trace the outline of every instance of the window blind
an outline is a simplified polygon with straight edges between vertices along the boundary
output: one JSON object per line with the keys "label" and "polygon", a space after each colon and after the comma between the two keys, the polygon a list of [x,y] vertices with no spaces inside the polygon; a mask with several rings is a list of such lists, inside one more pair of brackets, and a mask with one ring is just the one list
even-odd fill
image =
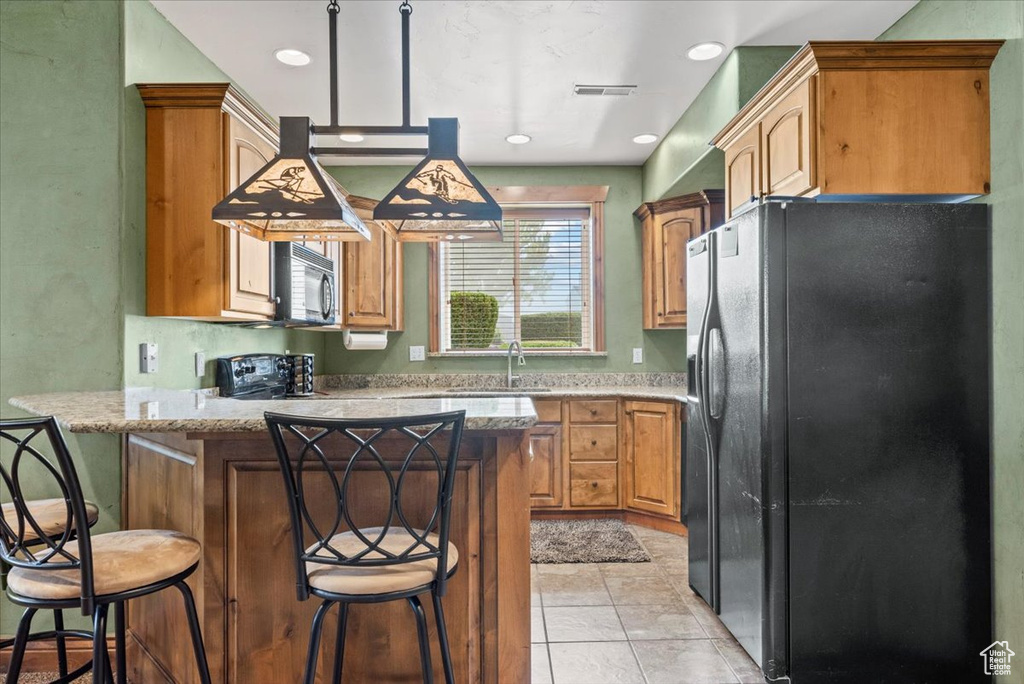
{"label": "window blind", "polygon": [[590,209],[505,209],[503,242],[446,242],[440,246],[441,350],[446,352],[502,350],[514,339],[519,339],[526,349],[593,350],[593,320],[591,304],[593,293],[592,235]]}

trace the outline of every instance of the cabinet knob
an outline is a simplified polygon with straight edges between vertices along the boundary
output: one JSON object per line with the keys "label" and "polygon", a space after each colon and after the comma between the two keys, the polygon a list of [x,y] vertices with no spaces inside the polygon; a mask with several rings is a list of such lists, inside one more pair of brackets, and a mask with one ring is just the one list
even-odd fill
{"label": "cabinet knob", "polygon": [[657,316],[661,317],[662,315],[663,317],[663,312],[659,312],[661,311],[657,312]]}
{"label": "cabinet knob", "polygon": [[595,446],[597,445],[597,441],[595,440],[591,440],[591,446]]}
{"label": "cabinet knob", "polygon": [[597,414],[597,410],[595,409],[590,409],[590,413],[591,415],[595,415]]}
{"label": "cabinet knob", "polygon": [[598,482],[597,481],[593,481],[591,484],[592,487],[595,488],[598,486]]}
{"label": "cabinet knob", "polygon": [[352,316],[354,316],[354,312],[350,311],[348,315],[351,317]]}

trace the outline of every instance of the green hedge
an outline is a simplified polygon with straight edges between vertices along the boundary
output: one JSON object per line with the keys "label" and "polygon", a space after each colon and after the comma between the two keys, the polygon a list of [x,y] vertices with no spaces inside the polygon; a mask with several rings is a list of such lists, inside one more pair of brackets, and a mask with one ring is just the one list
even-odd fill
{"label": "green hedge", "polygon": [[489,348],[495,337],[499,309],[498,300],[494,297],[485,293],[479,292],[454,291],[450,293],[451,323],[451,343],[453,349],[470,349]]}
{"label": "green hedge", "polygon": [[582,327],[581,314],[577,312],[546,312],[535,314],[525,314],[521,316],[521,334],[524,345],[530,341],[556,341],[560,340],[570,342],[569,346],[582,346]]}

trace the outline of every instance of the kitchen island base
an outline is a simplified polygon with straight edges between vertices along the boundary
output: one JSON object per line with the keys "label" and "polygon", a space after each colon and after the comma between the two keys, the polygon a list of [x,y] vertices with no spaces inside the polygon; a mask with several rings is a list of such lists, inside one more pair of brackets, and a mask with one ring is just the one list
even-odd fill
{"label": "kitchen island base", "polygon": [[[319,600],[297,601],[293,548],[282,477],[268,433],[129,433],[124,451],[123,522],[126,529],[162,528],[178,530],[201,540],[204,560],[189,582],[196,596],[213,681],[239,684],[294,682],[301,680],[312,617]],[[529,450],[522,431],[467,430],[463,436],[454,489],[450,538],[459,549],[459,565],[443,600],[456,681],[511,683],[530,681]],[[344,662],[344,682],[415,682],[422,681],[414,616],[405,601],[350,606]],[[190,684],[199,680],[189,650],[180,635],[187,634],[179,601],[173,596],[153,595],[129,604],[129,676],[133,681]],[[359,526],[369,526],[388,492],[379,470],[356,471],[350,497],[353,518]],[[426,466],[407,484],[403,499],[408,510],[433,507],[430,472]],[[317,681],[322,681],[334,661],[336,608],[326,619]],[[445,681],[432,614],[428,615],[435,680]],[[323,485],[324,512],[334,506],[326,477]],[[380,450],[385,460],[405,455],[384,445]],[[318,492],[306,492],[307,501],[316,499]]]}

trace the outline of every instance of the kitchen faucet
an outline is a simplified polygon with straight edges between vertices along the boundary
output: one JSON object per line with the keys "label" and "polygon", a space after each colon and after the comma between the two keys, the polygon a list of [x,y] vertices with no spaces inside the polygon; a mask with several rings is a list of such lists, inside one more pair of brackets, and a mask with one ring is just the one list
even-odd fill
{"label": "kitchen faucet", "polygon": [[518,365],[525,365],[525,360],[521,344],[518,340],[512,340],[508,346],[507,361],[507,388],[510,389],[513,387],[513,381],[519,379],[519,376],[513,376],[512,371],[512,366],[513,350],[515,349],[518,354]]}

